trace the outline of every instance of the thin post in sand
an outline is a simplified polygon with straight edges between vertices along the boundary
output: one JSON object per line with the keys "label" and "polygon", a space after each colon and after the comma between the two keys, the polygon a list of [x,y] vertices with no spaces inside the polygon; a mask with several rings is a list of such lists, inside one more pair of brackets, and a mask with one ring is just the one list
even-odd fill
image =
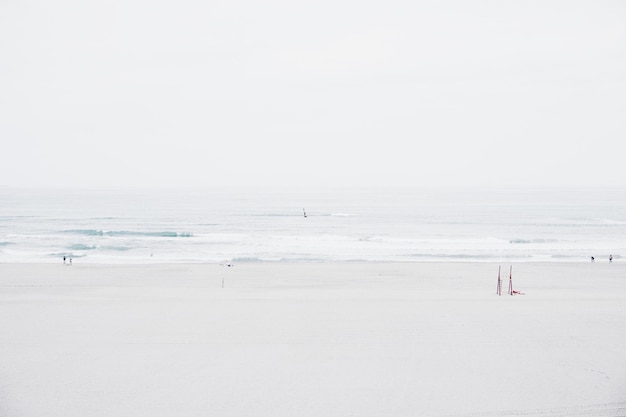
{"label": "thin post in sand", "polygon": [[[497,288],[496,292],[498,296],[501,296],[502,285],[501,270],[501,265],[499,265],[498,272],[497,284]],[[512,265],[510,266],[509,275],[509,280],[508,293],[509,295],[513,295],[520,292],[518,292],[513,290],[512,277]]]}
{"label": "thin post in sand", "polygon": [[497,292],[496,292],[498,296],[501,296],[501,277],[500,273],[501,269],[501,267],[500,265],[498,271],[497,288]]}

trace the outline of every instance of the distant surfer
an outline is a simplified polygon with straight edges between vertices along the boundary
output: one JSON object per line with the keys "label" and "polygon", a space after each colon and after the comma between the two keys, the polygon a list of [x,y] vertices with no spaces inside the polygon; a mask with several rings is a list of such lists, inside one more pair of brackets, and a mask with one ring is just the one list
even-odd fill
{"label": "distant surfer", "polygon": [[591,261],[592,263],[595,262],[595,257],[591,256]]}
{"label": "distant surfer", "polygon": [[611,254],[609,257],[609,263],[612,263],[613,258]]}
{"label": "distant surfer", "polygon": [[307,214],[304,208],[303,207],[303,212],[304,218],[307,218]]}

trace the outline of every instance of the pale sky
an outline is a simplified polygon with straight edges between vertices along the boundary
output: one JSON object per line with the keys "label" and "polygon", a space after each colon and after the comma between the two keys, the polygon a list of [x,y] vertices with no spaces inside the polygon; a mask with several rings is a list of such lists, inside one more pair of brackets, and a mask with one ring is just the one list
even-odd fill
{"label": "pale sky", "polygon": [[626,1],[404,1],[320,0],[313,2],[277,0],[254,1],[42,0],[0,0],[0,186],[115,186],[416,185],[626,185]]}

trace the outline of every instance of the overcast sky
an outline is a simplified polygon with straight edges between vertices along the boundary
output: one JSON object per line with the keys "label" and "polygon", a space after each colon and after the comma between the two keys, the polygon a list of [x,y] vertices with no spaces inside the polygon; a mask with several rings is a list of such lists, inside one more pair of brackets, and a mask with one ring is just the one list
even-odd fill
{"label": "overcast sky", "polygon": [[319,0],[313,2],[278,0],[253,1],[55,0],[0,0],[0,186],[73,186],[400,185],[626,185],[626,1],[407,1]]}

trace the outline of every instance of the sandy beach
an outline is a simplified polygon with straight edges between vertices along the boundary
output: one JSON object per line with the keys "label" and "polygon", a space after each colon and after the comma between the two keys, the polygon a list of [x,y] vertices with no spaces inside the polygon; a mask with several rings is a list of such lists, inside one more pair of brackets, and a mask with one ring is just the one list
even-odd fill
{"label": "sandy beach", "polygon": [[0,264],[0,416],[310,416],[626,416],[626,264],[601,262],[591,263],[513,263],[513,287],[525,295],[507,296],[509,263],[502,264],[503,295],[496,296],[497,263],[243,263],[230,267],[213,264],[109,265],[79,264]]}

